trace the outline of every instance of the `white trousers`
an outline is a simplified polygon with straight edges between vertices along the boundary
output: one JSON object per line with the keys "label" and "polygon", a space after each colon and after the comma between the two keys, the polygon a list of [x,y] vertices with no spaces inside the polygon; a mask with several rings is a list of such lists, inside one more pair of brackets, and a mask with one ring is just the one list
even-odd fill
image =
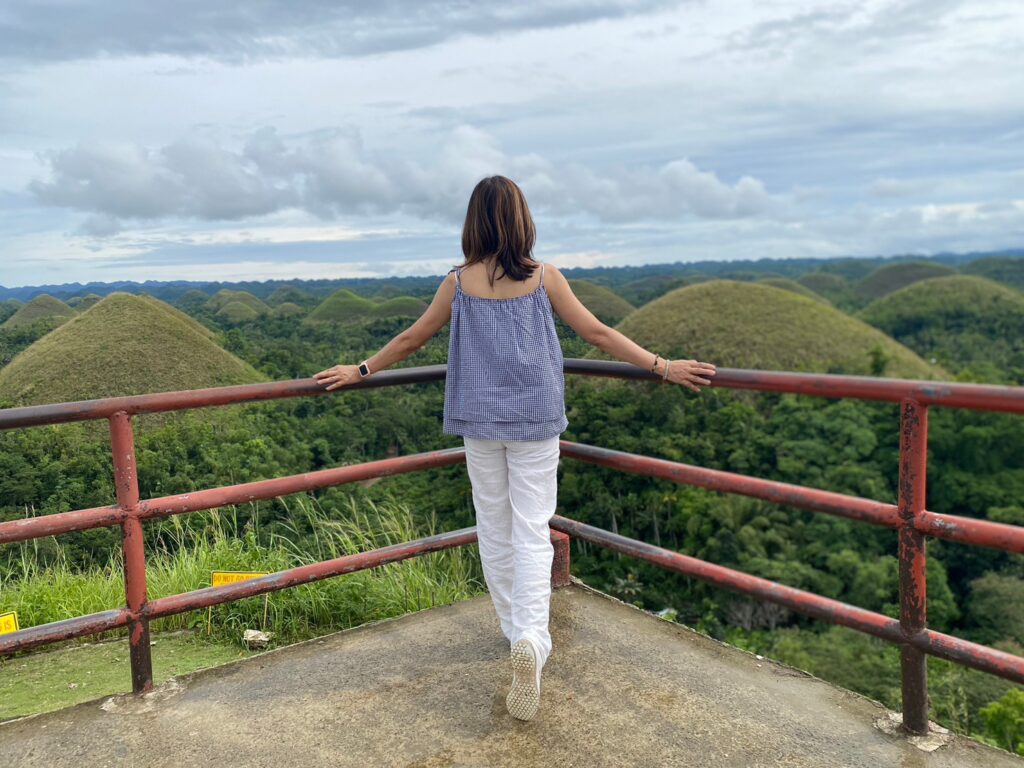
{"label": "white trousers", "polygon": [[464,437],[468,473],[470,478],[477,523],[478,543],[483,573],[503,632],[511,644],[525,637],[531,640],[537,650],[539,666],[543,666],[551,651],[552,643],[548,628],[551,590],[551,573],[554,551],[550,535],[549,521],[556,509],[559,440],[557,436],[537,441],[503,441]]}

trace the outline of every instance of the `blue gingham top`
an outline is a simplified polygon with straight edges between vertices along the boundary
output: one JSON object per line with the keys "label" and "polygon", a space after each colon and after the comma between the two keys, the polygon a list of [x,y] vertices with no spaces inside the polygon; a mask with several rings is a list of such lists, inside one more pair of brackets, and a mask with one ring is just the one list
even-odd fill
{"label": "blue gingham top", "polygon": [[449,351],[443,413],[443,431],[447,434],[494,440],[526,441],[550,438],[566,430],[568,423],[564,408],[563,356],[555,328],[551,305],[543,284],[543,263],[539,286],[529,294],[506,299],[492,299],[466,294],[461,290],[460,269],[450,270],[456,272],[456,288],[452,304]]}

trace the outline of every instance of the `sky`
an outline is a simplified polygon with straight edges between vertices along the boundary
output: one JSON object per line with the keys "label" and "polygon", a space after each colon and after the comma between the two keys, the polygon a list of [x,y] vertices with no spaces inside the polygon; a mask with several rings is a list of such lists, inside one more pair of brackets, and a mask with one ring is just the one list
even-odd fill
{"label": "sky", "polygon": [[552,0],[503,3],[430,0],[249,0],[245,3],[7,0],[0,7],[0,286],[124,280],[245,280],[440,275],[461,261],[460,227],[472,188],[485,175],[507,175],[522,187],[538,226],[536,257],[562,267],[631,265],[683,261],[981,251],[1024,246],[1024,2],[972,0],[748,0]]}

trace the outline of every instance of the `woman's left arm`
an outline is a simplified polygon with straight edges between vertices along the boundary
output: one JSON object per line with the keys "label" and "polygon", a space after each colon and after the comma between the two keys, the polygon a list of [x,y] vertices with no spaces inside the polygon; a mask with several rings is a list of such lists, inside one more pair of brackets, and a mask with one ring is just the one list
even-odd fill
{"label": "woman's left arm", "polygon": [[[414,324],[394,337],[379,351],[367,360],[371,375],[405,359],[419,349],[443,327],[451,319],[451,307],[455,286],[454,273],[449,273],[439,287],[430,305]],[[333,390],[363,380],[356,365],[337,365],[315,374],[313,378],[327,390]]]}

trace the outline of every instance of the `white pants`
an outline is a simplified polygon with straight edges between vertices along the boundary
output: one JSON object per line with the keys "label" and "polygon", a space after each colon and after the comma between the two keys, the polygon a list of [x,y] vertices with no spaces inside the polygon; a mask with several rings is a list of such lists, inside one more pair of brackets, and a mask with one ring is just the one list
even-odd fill
{"label": "white pants", "polygon": [[559,440],[557,436],[537,441],[502,441],[464,437],[467,465],[476,513],[479,550],[483,572],[503,632],[511,644],[525,637],[532,641],[539,655],[538,662],[542,668],[550,653],[552,644],[548,626],[551,589],[551,572],[554,552],[548,524],[556,509]]}

